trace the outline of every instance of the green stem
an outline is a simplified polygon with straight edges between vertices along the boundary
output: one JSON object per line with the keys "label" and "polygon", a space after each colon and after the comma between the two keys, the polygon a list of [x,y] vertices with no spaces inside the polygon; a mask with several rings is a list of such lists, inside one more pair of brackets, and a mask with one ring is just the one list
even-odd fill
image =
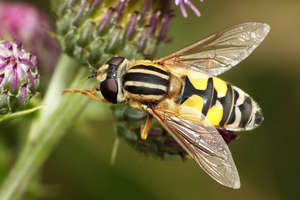
{"label": "green stem", "polygon": [[0,123],[7,120],[10,120],[25,116],[34,112],[42,108],[42,106],[36,106],[36,107],[25,110],[20,111],[13,113],[9,113],[4,115],[0,117]]}
{"label": "green stem", "polygon": [[[34,121],[29,132],[28,139],[21,154],[0,190],[0,200],[8,200],[20,198],[32,178],[37,172],[66,131],[79,115],[88,102],[88,98],[83,95],[68,94],[63,96],[60,93],[61,89],[65,89],[67,84],[66,77],[70,77],[70,73],[74,70],[74,63],[70,58],[63,54],[58,64],[54,75],[47,92],[45,99],[43,103],[44,107],[40,114],[38,119]],[[73,83],[71,87],[79,87],[90,88],[92,84],[85,80],[83,85],[82,83],[87,74],[87,70],[83,67],[76,75]]]}

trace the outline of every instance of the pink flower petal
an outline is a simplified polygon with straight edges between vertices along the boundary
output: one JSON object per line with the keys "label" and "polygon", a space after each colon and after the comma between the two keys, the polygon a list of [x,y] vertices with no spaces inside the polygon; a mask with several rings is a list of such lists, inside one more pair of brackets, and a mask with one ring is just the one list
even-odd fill
{"label": "pink flower petal", "polygon": [[195,7],[193,3],[188,0],[185,1],[187,5],[191,8],[198,17],[201,15],[199,10]]}
{"label": "pink flower petal", "polygon": [[186,18],[188,16],[186,10],[182,1],[182,0],[179,2],[179,5],[183,16]]}
{"label": "pink flower petal", "polygon": [[12,90],[17,90],[17,89],[19,82],[19,77],[17,71],[17,63],[15,63],[12,67],[12,72],[11,76],[12,74],[12,78],[11,87],[14,89]]}

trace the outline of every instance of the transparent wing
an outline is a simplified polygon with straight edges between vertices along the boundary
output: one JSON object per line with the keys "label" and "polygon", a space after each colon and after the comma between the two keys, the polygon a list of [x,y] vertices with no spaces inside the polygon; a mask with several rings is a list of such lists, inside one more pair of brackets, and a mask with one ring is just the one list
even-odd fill
{"label": "transparent wing", "polygon": [[167,129],[174,138],[189,154],[205,172],[218,182],[223,185],[236,189],[240,188],[240,182],[238,173],[230,151],[227,145],[220,134],[218,132],[213,126],[206,125],[202,125],[198,122],[194,122],[185,120],[162,111],[154,110],[150,110],[149,112]]}
{"label": "transparent wing", "polygon": [[232,67],[236,65],[250,55],[253,50],[264,40],[270,29],[269,25],[262,23],[250,22],[233,26],[216,33],[205,39],[197,42],[170,55],[155,61],[168,65],[187,67],[196,70],[207,73],[213,76],[216,76],[228,70]]}

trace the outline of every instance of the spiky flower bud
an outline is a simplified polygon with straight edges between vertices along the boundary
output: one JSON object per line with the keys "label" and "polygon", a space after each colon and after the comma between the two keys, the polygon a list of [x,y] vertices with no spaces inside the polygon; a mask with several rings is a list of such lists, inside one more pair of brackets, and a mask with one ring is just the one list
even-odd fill
{"label": "spiky flower bud", "polygon": [[20,44],[10,43],[12,42],[2,40],[0,43],[0,113],[2,114],[6,113],[10,111],[14,111],[22,106],[26,105],[32,96],[34,95],[39,84],[39,74],[37,68],[37,57],[25,51]]}
{"label": "spiky flower bud", "polygon": [[67,0],[64,2],[60,1],[57,13],[58,18],[57,25],[58,38],[63,49],[71,56],[78,59],[85,64],[88,62],[94,66],[101,66],[106,60],[114,55],[123,56],[130,59],[145,58],[149,58],[153,57],[159,43],[167,40],[166,36],[170,20],[173,15],[170,9],[170,1],[140,0],[142,1],[122,0]]}

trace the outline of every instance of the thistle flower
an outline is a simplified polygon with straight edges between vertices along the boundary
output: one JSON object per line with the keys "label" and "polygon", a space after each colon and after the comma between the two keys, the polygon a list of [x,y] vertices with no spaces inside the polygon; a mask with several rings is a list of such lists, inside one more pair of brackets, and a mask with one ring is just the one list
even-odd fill
{"label": "thistle flower", "polygon": [[47,16],[29,4],[21,3],[10,3],[0,2],[0,39],[5,40],[20,42],[24,45],[25,49],[32,51],[38,57],[40,70],[44,77],[50,74],[56,63],[58,57],[60,53],[60,49],[58,44],[55,39],[51,38],[49,32],[53,30],[51,23]]}
{"label": "thistle flower", "polygon": [[27,104],[30,99],[35,92],[39,84],[39,74],[37,68],[37,57],[25,51],[20,44],[10,43],[12,42],[2,40],[0,43],[0,112],[1,114],[16,110],[18,108]]}
{"label": "thistle flower", "polygon": [[130,59],[145,58],[152,58],[156,50],[159,43],[167,41],[167,32],[173,13],[170,8],[171,4],[169,0],[165,1],[145,0],[138,1],[120,0],[66,0],[65,2],[59,1],[57,9],[57,30],[60,43],[65,52],[85,64],[89,63],[95,66],[101,66],[106,60],[114,55],[123,56]]}

